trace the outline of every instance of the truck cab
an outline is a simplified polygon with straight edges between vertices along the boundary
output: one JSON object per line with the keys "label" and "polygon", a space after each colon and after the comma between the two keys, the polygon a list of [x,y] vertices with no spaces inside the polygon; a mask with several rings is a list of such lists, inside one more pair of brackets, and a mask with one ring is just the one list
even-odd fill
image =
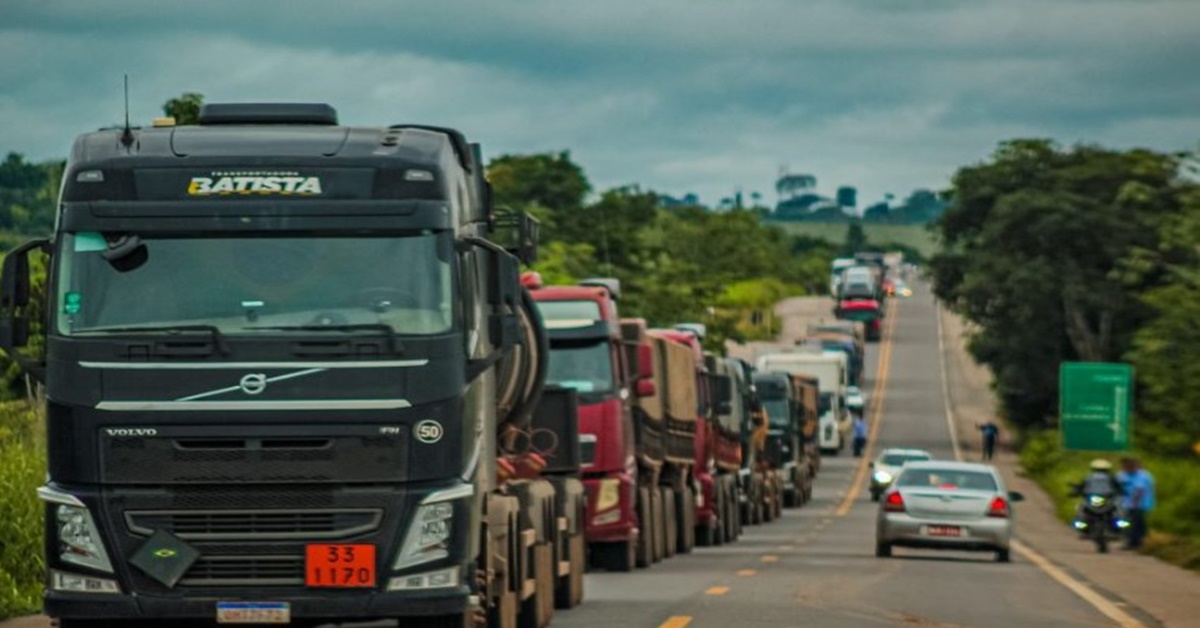
{"label": "truck cab", "polygon": [[637,507],[637,465],[630,385],[632,380],[618,312],[619,284],[616,280],[587,280],[576,286],[545,286],[528,274],[526,283],[542,317],[549,337],[550,351],[547,378],[549,384],[575,390],[578,396],[582,471],[589,504],[586,537],[595,554],[604,557],[613,554],[613,561],[600,561],[622,570],[632,567],[629,558],[636,550],[640,529]]}
{"label": "truck cab", "polygon": [[848,385],[847,362],[846,354],[839,352],[794,352],[770,354],[760,357],[756,366],[761,371],[778,371],[790,374],[805,374],[817,377],[820,383],[818,434],[818,442],[823,453],[836,454],[845,447],[852,425],[849,413],[844,403],[845,390]]}

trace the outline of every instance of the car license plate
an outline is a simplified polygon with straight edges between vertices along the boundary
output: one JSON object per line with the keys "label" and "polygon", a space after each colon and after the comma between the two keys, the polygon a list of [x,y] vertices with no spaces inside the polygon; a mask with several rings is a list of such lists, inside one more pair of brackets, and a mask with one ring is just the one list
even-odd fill
{"label": "car license plate", "polygon": [[306,586],[324,588],[355,588],[374,587],[376,582],[376,546],[369,544],[314,544],[306,546]]}
{"label": "car license plate", "polygon": [[961,527],[955,526],[931,525],[927,527],[926,532],[929,536],[948,537],[961,537]]}
{"label": "car license plate", "polygon": [[290,624],[290,604],[283,602],[217,602],[217,623],[222,624]]}

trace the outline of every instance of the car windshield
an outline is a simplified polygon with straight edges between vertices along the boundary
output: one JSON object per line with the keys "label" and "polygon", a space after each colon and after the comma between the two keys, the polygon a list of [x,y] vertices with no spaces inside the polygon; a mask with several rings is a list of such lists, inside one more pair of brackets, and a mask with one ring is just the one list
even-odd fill
{"label": "car windshield", "polygon": [[253,328],[356,325],[387,325],[400,334],[428,335],[444,332],[454,326],[450,237],[431,234],[401,237],[139,237],[141,250],[114,261],[105,260],[105,251],[115,251],[120,239],[95,233],[65,233],[58,268],[57,331],[69,335],[115,331],[119,328],[210,325],[227,334],[261,333]]}
{"label": "car windshield", "polygon": [[969,489],[974,490],[997,491],[998,487],[993,476],[989,473],[969,470],[925,468],[919,469],[907,468],[902,473],[896,483],[898,487],[907,488]]}
{"label": "car windshield", "polygon": [[789,425],[789,413],[788,404],[786,399],[765,399],[762,403],[763,407],[767,414],[770,425],[776,427],[785,427]]}
{"label": "car windshield", "polygon": [[910,461],[919,461],[930,460],[929,455],[917,454],[911,454],[889,453],[882,456],[881,463],[888,466],[901,466]]}
{"label": "car windshield", "polygon": [[610,345],[603,341],[589,341],[585,342],[556,342],[552,345],[547,379],[548,383],[576,390],[581,393],[599,393],[610,392],[615,388]]}

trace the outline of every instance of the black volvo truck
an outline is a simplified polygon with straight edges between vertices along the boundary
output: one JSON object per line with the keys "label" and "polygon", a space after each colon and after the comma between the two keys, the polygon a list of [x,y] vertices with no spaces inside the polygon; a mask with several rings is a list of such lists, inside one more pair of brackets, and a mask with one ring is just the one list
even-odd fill
{"label": "black volvo truck", "polygon": [[[553,608],[577,604],[582,594],[583,502],[576,453],[557,457],[558,478],[544,477],[546,452],[531,449],[534,432],[558,429],[562,449],[577,443],[574,397],[552,404],[568,416],[534,421],[545,375],[546,334],[519,277],[519,262],[533,259],[537,224],[524,216],[493,213],[478,147],[453,130],[426,126],[344,127],[329,105],[213,104],[203,107],[198,126],[106,129],[77,137],[65,171],[54,237],[25,244],[4,259],[0,309],[0,346],[45,386],[49,457],[48,483],[37,491],[46,505],[46,612],[66,628],[163,624],[185,618],[204,622],[316,624],[344,619],[407,618],[404,626],[546,625]],[[516,233],[501,247],[492,232],[505,225]],[[34,274],[46,261],[44,283]]]}

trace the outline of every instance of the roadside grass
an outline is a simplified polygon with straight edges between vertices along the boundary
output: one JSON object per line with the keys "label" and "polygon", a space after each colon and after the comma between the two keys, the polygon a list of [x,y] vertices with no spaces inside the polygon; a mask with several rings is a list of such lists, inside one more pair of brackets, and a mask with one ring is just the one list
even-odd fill
{"label": "roadside grass", "polygon": [[44,564],[43,557],[43,509],[35,494],[35,489],[44,482],[46,471],[45,440],[39,420],[25,401],[0,402],[0,619],[39,612],[41,606]]}
{"label": "roadside grass", "polygon": [[[932,236],[924,225],[904,225],[860,223],[869,243],[896,243],[914,247],[927,258],[936,253],[937,248]],[[821,238],[838,245],[844,241],[849,223],[829,223],[786,221],[763,221],[766,225],[778,227],[789,234]]]}
{"label": "roadside grass", "polygon": [[[1195,459],[1167,458],[1141,452],[1134,453],[1155,478],[1157,503],[1148,520],[1151,531],[1143,548],[1144,552],[1184,568],[1200,571],[1200,465]],[[1118,466],[1120,455],[1069,451],[1063,451],[1056,431],[1023,434],[1020,461],[1027,474],[1037,482],[1053,499],[1058,517],[1066,523],[1072,519],[1078,498],[1071,496],[1069,485],[1081,480],[1088,470],[1089,462],[1098,457],[1106,458]]]}

